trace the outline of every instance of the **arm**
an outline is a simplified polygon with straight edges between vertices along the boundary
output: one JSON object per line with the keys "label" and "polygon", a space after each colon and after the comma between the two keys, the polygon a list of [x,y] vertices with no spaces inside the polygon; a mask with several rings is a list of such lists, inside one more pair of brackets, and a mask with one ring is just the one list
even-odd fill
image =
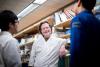
{"label": "arm", "polygon": [[17,46],[16,45],[18,44],[17,41],[12,39],[13,40],[9,40],[6,44],[6,45],[3,49],[3,58],[5,62],[3,63],[5,63],[5,67],[21,67],[21,59],[19,54],[17,50]]}
{"label": "arm", "polygon": [[[79,47],[80,43],[80,26],[81,28],[80,23],[79,21],[74,21],[73,23],[72,21],[71,28],[71,39],[70,52],[71,55],[70,60],[70,65],[74,65],[75,65],[75,64],[77,57]],[[74,66],[72,66],[72,67],[73,67]]]}
{"label": "arm", "polygon": [[64,44],[62,47],[61,45],[60,52],[60,57],[64,56],[68,53],[70,52],[66,49],[65,48]]}
{"label": "arm", "polygon": [[60,48],[60,57],[64,56],[69,52],[65,47],[67,43],[66,44],[66,40],[63,40],[62,42],[62,46]]}

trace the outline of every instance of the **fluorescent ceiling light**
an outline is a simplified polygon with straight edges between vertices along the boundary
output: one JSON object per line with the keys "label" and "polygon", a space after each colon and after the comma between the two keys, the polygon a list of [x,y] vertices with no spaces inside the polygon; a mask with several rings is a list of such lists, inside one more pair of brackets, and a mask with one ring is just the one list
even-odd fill
{"label": "fluorescent ceiling light", "polygon": [[39,6],[38,4],[32,4],[34,3],[31,4],[21,12],[17,15],[19,19],[19,20],[28,14]]}
{"label": "fluorescent ceiling light", "polygon": [[32,3],[42,4],[48,0],[36,0]]}
{"label": "fluorescent ceiling light", "polygon": [[44,2],[48,0],[36,0],[32,3],[21,12],[16,16],[18,16],[18,20],[20,20],[21,19],[32,11],[38,7],[39,7],[39,5],[44,3]]}

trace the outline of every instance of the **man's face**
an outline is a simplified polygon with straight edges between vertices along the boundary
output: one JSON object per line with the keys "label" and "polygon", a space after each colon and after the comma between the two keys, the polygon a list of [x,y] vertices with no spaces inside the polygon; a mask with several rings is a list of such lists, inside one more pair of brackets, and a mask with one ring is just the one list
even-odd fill
{"label": "man's face", "polygon": [[43,23],[45,24],[42,24],[41,28],[41,32],[44,37],[45,38],[49,38],[51,34],[51,29],[48,23]]}
{"label": "man's face", "polygon": [[17,29],[19,21],[17,20],[15,20],[16,23],[14,24],[10,24],[10,29],[12,33],[13,34],[17,33]]}

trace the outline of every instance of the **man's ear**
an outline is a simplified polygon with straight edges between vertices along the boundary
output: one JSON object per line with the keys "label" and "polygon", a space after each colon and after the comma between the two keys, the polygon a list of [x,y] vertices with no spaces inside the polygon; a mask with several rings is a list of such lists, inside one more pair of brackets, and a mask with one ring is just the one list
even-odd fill
{"label": "man's ear", "polygon": [[9,27],[13,24],[9,23]]}
{"label": "man's ear", "polygon": [[11,23],[9,23],[9,28],[12,28],[13,26],[13,24]]}
{"label": "man's ear", "polygon": [[78,4],[77,2],[78,8],[81,4],[81,1],[79,0],[78,0]]}

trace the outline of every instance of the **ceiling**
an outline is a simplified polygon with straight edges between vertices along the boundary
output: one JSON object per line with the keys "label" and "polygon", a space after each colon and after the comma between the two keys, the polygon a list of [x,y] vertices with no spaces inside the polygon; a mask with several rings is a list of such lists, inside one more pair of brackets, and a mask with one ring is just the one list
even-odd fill
{"label": "ceiling", "polygon": [[17,15],[19,13],[24,9],[25,9],[28,5],[34,1],[35,0],[0,0],[0,10],[5,10],[5,9],[14,11]]}
{"label": "ceiling", "polygon": [[[20,23],[18,29],[20,31],[28,27],[29,26],[30,26],[38,22],[43,19],[52,14],[61,8],[72,2],[72,0],[47,0],[44,4],[39,7],[26,16],[20,20]],[[22,25],[23,25],[23,26],[22,27]]]}
{"label": "ceiling", "polygon": [[[73,1],[74,0],[47,0],[46,2],[41,5],[39,6],[41,7],[39,7],[33,11],[32,12],[21,19],[19,24],[18,27],[18,33],[21,33],[19,32],[24,33],[20,31],[22,31],[26,32],[28,30],[31,30],[29,29],[31,28],[27,29],[29,27],[33,27],[30,29],[34,29],[34,24],[38,23],[39,22],[43,19],[51,15],[55,12],[64,7]],[[22,10],[23,10],[35,0],[0,0],[0,10],[5,10],[6,9],[11,10],[18,15]],[[25,30],[26,28],[27,30]]]}
{"label": "ceiling", "polygon": [[[36,28],[34,27],[37,26],[40,22],[42,20],[51,15],[57,11],[61,10],[63,8],[69,4],[72,3],[73,0],[47,0],[46,2],[41,5],[39,6],[41,7],[39,7],[33,11],[29,14],[25,16],[25,17],[21,19],[18,27],[18,32],[15,37],[22,34],[22,36],[24,32],[25,34],[28,30],[30,33],[30,31]],[[29,5],[36,0],[0,0],[0,10],[6,10],[4,9],[11,10],[17,15]],[[100,5],[100,0],[98,0],[99,1],[98,5],[99,3]]]}

